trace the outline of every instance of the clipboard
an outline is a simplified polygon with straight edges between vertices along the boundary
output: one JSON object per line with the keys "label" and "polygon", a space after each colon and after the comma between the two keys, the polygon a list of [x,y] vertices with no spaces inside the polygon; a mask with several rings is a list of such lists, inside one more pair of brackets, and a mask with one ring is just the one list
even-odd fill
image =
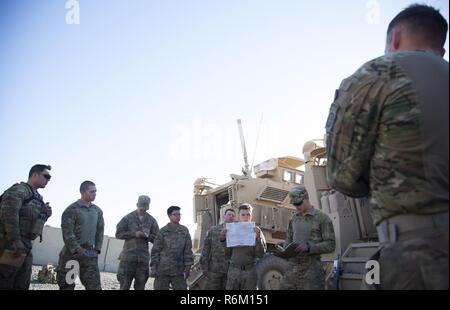
{"label": "clipboard", "polygon": [[296,252],[295,251],[295,250],[298,245],[298,243],[292,242],[285,248],[282,247],[277,245],[276,248],[276,252],[275,250],[274,255],[286,259],[291,258],[296,256],[300,253]]}

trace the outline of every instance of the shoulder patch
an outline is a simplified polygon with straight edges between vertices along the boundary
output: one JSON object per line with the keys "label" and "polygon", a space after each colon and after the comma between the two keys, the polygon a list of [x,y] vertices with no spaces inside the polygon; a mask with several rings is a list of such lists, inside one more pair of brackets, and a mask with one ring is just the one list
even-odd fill
{"label": "shoulder patch", "polygon": [[[335,122],[337,113],[339,109],[339,107],[337,103],[336,104],[337,95],[337,93],[335,96],[335,101],[331,104],[328,117],[327,119],[325,129],[326,127],[326,133],[328,134],[330,133]],[[338,93],[338,90],[335,92]]]}
{"label": "shoulder patch", "polygon": [[340,90],[347,91],[348,91],[354,82],[354,81],[353,77],[348,77],[350,78],[345,79],[342,81],[338,91]]}

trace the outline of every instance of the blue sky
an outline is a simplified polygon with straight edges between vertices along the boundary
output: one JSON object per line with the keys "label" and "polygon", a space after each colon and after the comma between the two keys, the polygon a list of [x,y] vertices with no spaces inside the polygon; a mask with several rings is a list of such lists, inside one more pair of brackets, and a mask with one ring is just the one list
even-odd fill
{"label": "blue sky", "polygon": [[[166,210],[171,204],[182,207],[182,222],[194,233],[192,218],[192,193],[194,180],[200,176],[209,177],[214,184],[228,182],[230,173],[239,173],[243,165],[236,119],[242,119],[250,162],[259,163],[269,158],[290,155],[302,157],[301,150],[306,140],[323,138],[326,118],[335,90],[343,79],[351,74],[364,62],[383,54],[386,28],[390,20],[402,9],[415,1],[359,0],[344,1],[256,0],[88,0],[78,0],[80,24],[66,24],[66,0],[2,0],[0,5],[0,140],[2,147],[0,158],[0,189],[4,190],[15,182],[25,181],[30,167],[36,163],[51,164],[53,177],[48,186],[40,191],[53,207],[54,213],[47,224],[58,227],[63,209],[79,198],[78,185],[86,179],[96,182],[98,188],[97,203],[104,211],[107,235],[114,235],[116,225],[122,216],[134,210],[138,195],[147,194],[153,199],[149,210],[163,227],[167,222]],[[437,7],[448,21],[448,1],[421,1]]]}

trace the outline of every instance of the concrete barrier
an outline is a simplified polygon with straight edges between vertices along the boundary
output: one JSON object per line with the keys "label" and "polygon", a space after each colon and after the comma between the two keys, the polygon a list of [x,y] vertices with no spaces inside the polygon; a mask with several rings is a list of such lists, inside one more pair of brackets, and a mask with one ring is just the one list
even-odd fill
{"label": "concrete barrier", "polygon": [[[39,242],[39,237],[34,241],[33,248],[33,265],[45,265],[50,264],[57,266],[60,252],[64,244],[63,242],[61,228],[59,228],[48,226],[44,226],[42,242]],[[100,271],[103,271],[116,273],[118,269],[119,261],[118,259],[123,246],[124,241],[105,235],[104,238],[101,253],[98,260]],[[153,244],[149,244],[150,251]]]}
{"label": "concrete barrier", "polygon": [[59,255],[59,253],[64,245],[62,237],[61,229],[49,226],[45,226],[43,231],[42,238],[42,243],[40,243],[38,237],[33,243],[33,251],[32,249],[33,257],[33,264],[38,265],[44,265],[51,264],[57,266]]}
{"label": "concrete barrier", "polygon": [[117,272],[119,263],[119,259],[118,259],[124,243],[124,240],[120,240],[115,238],[109,237],[108,236],[106,241],[107,243],[107,249],[106,251],[107,255],[105,255],[103,262],[103,270],[109,272]]}

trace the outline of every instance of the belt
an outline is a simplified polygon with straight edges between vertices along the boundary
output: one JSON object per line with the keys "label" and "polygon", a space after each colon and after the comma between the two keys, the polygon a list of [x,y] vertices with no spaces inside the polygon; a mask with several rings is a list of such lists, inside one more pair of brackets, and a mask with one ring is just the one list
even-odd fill
{"label": "belt", "polygon": [[402,241],[413,237],[422,232],[431,231],[440,231],[444,232],[449,230],[449,212],[440,213],[429,215],[406,214],[395,216],[382,221],[377,227],[377,231],[380,243]]}
{"label": "belt", "polygon": [[229,265],[231,266],[238,269],[243,271],[248,270],[250,270],[255,267],[255,264],[254,263],[241,265],[232,263]]}
{"label": "belt", "polygon": [[87,250],[93,250],[94,248],[94,246],[92,245],[87,244],[83,244],[79,246],[81,246],[81,247]]}

